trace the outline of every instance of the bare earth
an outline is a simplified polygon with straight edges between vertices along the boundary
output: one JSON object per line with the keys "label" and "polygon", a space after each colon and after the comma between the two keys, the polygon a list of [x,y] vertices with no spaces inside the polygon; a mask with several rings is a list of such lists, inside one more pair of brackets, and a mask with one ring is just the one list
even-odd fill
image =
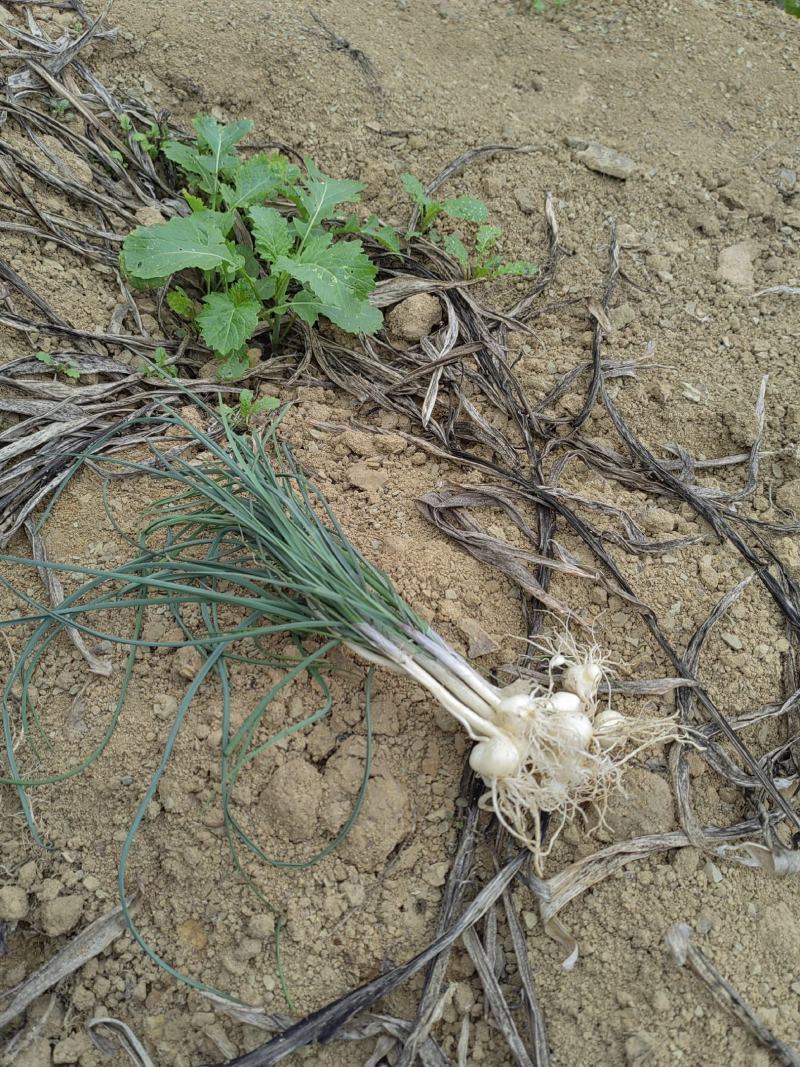
{"label": "bare earth", "polygon": [[[587,300],[603,289],[609,216],[620,226],[624,284],[613,310],[609,357],[637,359],[653,341],[652,367],[615,385],[617,401],[639,435],[655,449],[676,441],[699,459],[744,453],[752,442],[761,376],[769,375],[762,484],[747,506],[764,518],[800,513],[800,298],[752,295],[772,285],[800,285],[800,201],[784,171],[800,171],[800,23],[760,0],[573,1],[554,15],[525,14],[506,0],[318,0],[317,14],[368,59],[379,86],[348,52],[331,48],[302,4],[253,0],[118,0],[111,14],[120,38],[95,48],[91,60],[107,85],[166,107],[183,123],[199,111],[256,121],[252,141],[282,141],[309,153],[330,173],[367,180],[366,202],[391,222],[407,216],[398,176],[408,170],[427,180],[467,148],[494,142],[536,146],[530,154],[499,157],[468,170],[447,191],[480,195],[505,231],[508,258],[544,258],[544,195],[551,190],[569,256],[549,297],[563,305],[536,320],[537,336],[521,345],[521,376],[535,399],[589,351]],[[569,906],[563,917],[582,950],[574,971],[562,969],[563,949],[542,932],[533,899],[519,897],[556,1067],[685,1064],[690,1067],[767,1067],[771,1060],[689,974],[668,964],[662,935],[677,920],[691,923],[706,953],[784,1040],[800,1046],[800,911],[795,884],[685,849],[626,867]],[[249,874],[286,924],[282,953],[296,1012],[306,1012],[416,952],[429,941],[457,829],[456,794],[466,745],[418,689],[386,675],[379,679],[375,712],[376,756],[364,814],[344,847],[310,871],[248,866]],[[353,540],[388,573],[409,602],[464,651],[474,621],[501,646],[478,666],[506,664],[518,651],[523,619],[511,587],[433,532],[417,513],[416,497],[441,483],[469,477],[414,450],[397,434],[376,438],[347,429],[354,407],[336,392],[304,389],[287,427],[303,462],[313,471]],[[274,1011],[284,1011],[267,911],[231,871],[216,803],[219,695],[208,685],[183,733],[131,863],[142,931],[159,954],[192,977]],[[119,845],[160,753],[171,710],[193,665],[164,650],[141,658],[121,725],[103,759],[82,777],[37,794],[37,818],[57,848],[46,854],[29,842],[12,793],[2,795],[0,882],[29,889],[30,911],[0,960],[0,989],[14,985],[55,950],[43,929],[47,901],[74,896],[83,923],[113,906]],[[82,1028],[93,1015],[118,1015],[138,1033],[158,1066],[188,1067],[227,1059],[259,1044],[264,1035],[230,1021],[147,961],[127,936],[59,988],[59,1001],[20,1066],[119,1064],[90,1047]],[[339,829],[359,785],[364,751],[359,668],[336,679],[334,717],[255,765],[237,795],[238,814],[276,858],[303,859]],[[616,558],[680,648],[720,596],[746,575],[741,562],[690,514],[571,470],[565,484],[627,509],[655,540],[702,534],[700,543],[671,554]],[[700,670],[719,705],[732,716],[782,697],[782,654],[789,649],[768,596],[755,581],[706,644]],[[76,761],[102,730],[115,689],[60,647],[47,654],[39,686],[58,748],[43,755],[46,773]],[[115,290],[64,252],[9,243],[3,255],[78,326],[106,328]],[[64,495],[47,529],[50,555],[65,562],[122,560],[129,549],[99,514],[97,484],[86,474]],[[600,590],[561,577],[554,591],[597,619],[597,638],[616,656],[623,678],[669,673],[635,614]],[[469,1067],[502,1067],[513,1062],[484,1011],[467,953],[457,949],[450,971],[454,987],[437,1032],[452,1062],[463,1015],[472,1019]],[[678,828],[663,753],[638,761],[608,817],[618,839]],[[692,762],[693,794],[700,819],[726,826],[746,813],[741,795],[698,760]],[[624,182],[592,171],[575,156],[579,140],[602,142],[636,160],[635,175]],[[556,846],[546,868],[551,875],[612,839],[574,825]],[[372,1049],[364,1044],[310,1050],[288,1062],[340,1067],[365,1064]],[[288,689],[270,713],[271,726],[308,715],[316,695],[305,682]],[[232,675],[240,715],[269,684],[263,673],[242,665]],[[131,531],[146,488],[123,482],[112,499],[116,514]],[[407,1018],[414,1010],[419,981],[390,998],[389,1011]],[[699,474],[704,484],[742,485],[742,465]],[[746,736],[759,755],[779,742],[777,729],[766,723]],[[20,355],[21,338],[2,331],[0,358]],[[785,537],[780,550],[800,574],[800,543]],[[152,615],[147,635],[171,636],[170,618]],[[668,699],[635,704],[638,713],[667,713]],[[401,418],[382,416],[384,429],[404,430]],[[565,397],[562,411],[578,411],[582,397]],[[589,431],[600,438],[609,430],[598,415]],[[42,8],[42,24],[68,16]],[[311,427],[312,420],[339,425],[336,432]]]}

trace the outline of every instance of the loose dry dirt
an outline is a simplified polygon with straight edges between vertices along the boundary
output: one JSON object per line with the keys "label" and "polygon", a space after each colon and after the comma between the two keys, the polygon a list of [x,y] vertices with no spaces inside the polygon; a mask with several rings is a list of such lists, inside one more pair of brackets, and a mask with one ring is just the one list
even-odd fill
{"label": "loose dry dirt", "polygon": [[[776,284],[800,285],[800,203],[787,172],[800,171],[800,23],[761,1],[687,0],[671,4],[574,0],[554,15],[525,14],[506,0],[319,0],[318,15],[371,61],[380,91],[347,52],[331,48],[303,6],[242,0],[118,0],[112,14],[120,39],[96,47],[91,61],[109,87],[164,105],[185,123],[198,111],[255,119],[254,141],[283,141],[312,155],[328,172],[367,180],[366,201],[390,221],[407,214],[398,175],[409,170],[426,180],[469,146],[501,142],[536,146],[529,155],[500,157],[467,171],[450,189],[482,196],[505,231],[508,258],[544,258],[544,193],[552,191],[569,257],[551,297],[575,301],[537,320],[537,335],[520,346],[522,378],[536,399],[588,352],[587,298],[602,290],[609,215],[620,224],[624,285],[612,314],[611,358],[638,358],[652,339],[655,366],[614,388],[617,401],[641,437],[657,449],[677,441],[699,459],[742,453],[753,442],[755,404],[762,375],[769,374],[763,485],[748,506],[764,518],[800,512],[800,299],[753,292]],[[376,754],[364,814],[344,847],[310,871],[247,866],[274,913],[260,904],[230,869],[217,802],[219,695],[207,685],[184,731],[131,861],[142,932],[158,953],[192,977],[275,1011],[285,1010],[272,951],[274,914],[285,917],[285,974],[297,1011],[307,1011],[417,951],[429,940],[457,830],[454,804],[466,743],[419,690],[382,675],[375,707]],[[769,1059],[688,974],[667,965],[662,934],[676,919],[692,923],[706,952],[783,1039],[800,1046],[800,921],[796,886],[686,849],[626,868],[571,905],[563,917],[580,942],[581,958],[570,974],[561,969],[563,950],[540,929],[533,900],[519,900],[557,1067],[628,1064],[767,1067]],[[47,854],[31,845],[11,794],[3,797],[1,906],[21,911],[0,966],[0,989],[15,984],[54,951],[60,937],[112,906],[119,845],[155,764],[192,663],[165,650],[141,657],[121,725],[102,760],[77,779],[37,793],[36,816],[56,848]],[[392,577],[404,597],[464,652],[476,622],[501,648],[477,661],[486,670],[513,659],[523,629],[512,587],[432,532],[416,511],[418,495],[462,473],[415,450],[397,433],[377,438],[345,429],[355,415],[350,401],[331,391],[301,390],[286,429],[355,542]],[[83,1027],[93,1015],[117,1015],[139,1034],[159,1066],[194,1067],[252,1048],[262,1035],[228,1021],[150,963],[125,937],[60,988],[58,1000],[35,1042],[14,1061],[19,1066],[114,1063],[89,1046]],[[238,813],[269,854],[299,861],[339,829],[359,785],[365,748],[359,667],[335,680],[333,717],[253,766],[236,797]],[[703,542],[678,552],[617,559],[678,647],[684,644],[722,593],[744,576],[741,562],[690,515],[574,471],[566,484],[628,510],[655,539],[699,533]],[[781,658],[788,648],[767,595],[754,582],[704,650],[702,673],[718,702],[731,716],[781,697]],[[42,755],[45,774],[76,761],[101,734],[115,690],[62,646],[45,656],[38,688],[56,749]],[[58,250],[8,243],[4,255],[77,326],[106,328],[114,286]],[[72,563],[123,560],[130,549],[100,514],[97,485],[88,474],[77,479],[47,525],[52,558]],[[555,591],[597,619],[597,638],[617,657],[624,678],[668,673],[635,615],[598,589],[560,579]],[[463,1015],[472,1020],[468,1065],[503,1067],[512,1062],[484,1010],[469,959],[457,950],[450,970],[455,988],[437,1031],[452,1061]],[[630,772],[627,796],[613,800],[609,822],[618,839],[677,827],[661,752]],[[698,816],[725,825],[745,813],[742,797],[697,760],[691,764]],[[598,174],[576,158],[576,141],[598,141],[632,157],[638,169],[626,182]],[[547,863],[551,874],[611,838],[568,829]],[[234,713],[243,716],[271,679],[243,664],[233,671]],[[270,726],[307,715],[318,694],[298,682],[270,710]],[[292,1060],[327,1067],[364,1064],[369,1046],[336,1046]],[[123,482],[111,501],[118,520],[131,531],[146,487]],[[386,1006],[408,1017],[420,984],[413,983]],[[175,635],[170,618],[152,615],[146,633],[153,639]],[[760,726],[746,737],[758,752],[776,741],[772,726]],[[21,354],[20,337],[0,333],[2,359]],[[800,573],[800,544],[786,537],[779,547]],[[743,466],[715,473],[717,484],[740,485]],[[669,700],[638,701],[636,713],[667,712]],[[388,431],[410,427],[386,415],[376,420]],[[341,425],[341,432],[315,430],[313,420]],[[41,9],[44,25],[70,17]],[[564,412],[580,409],[577,395],[563,400]],[[609,430],[599,416],[591,430],[600,438]],[[45,1008],[42,1001],[27,1013],[30,1026]],[[22,587],[39,596],[33,576]]]}

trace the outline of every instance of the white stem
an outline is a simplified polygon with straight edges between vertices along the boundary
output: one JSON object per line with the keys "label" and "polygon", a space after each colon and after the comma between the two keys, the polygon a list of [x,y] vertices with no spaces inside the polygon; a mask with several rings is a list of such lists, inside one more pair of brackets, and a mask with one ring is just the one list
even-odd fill
{"label": "white stem", "polygon": [[508,738],[508,734],[494,724],[463,704],[440,682],[429,673],[409,655],[368,624],[364,624],[361,628],[366,638],[407,674],[430,692],[448,712],[458,720],[472,739],[477,741],[490,737]]}
{"label": "white stem", "polygon": [[362,659],[374,665],[390,671],[397,674],[403,673],[397,665],[388,659],[366,649],[352,642],[344,641],[345,646]]}
{"label": "white stem", "polygon": [[431,653],[434,658],[441,659],[454,675],[458,677],[464,682],[490,707],[496,711],[501,699],[499,690],[486,680],[482,675],[467,664],[439,635],[432,631],[429,635],[405,626],[408,634],[413,640]]}
{"label": "white stem", "polygon": [[465,705],[490,722],[496,722],[495,711],[472,689],[449,671],[447,667],[427,656],[419,656],[413,657],[423,668],[440,681]]}

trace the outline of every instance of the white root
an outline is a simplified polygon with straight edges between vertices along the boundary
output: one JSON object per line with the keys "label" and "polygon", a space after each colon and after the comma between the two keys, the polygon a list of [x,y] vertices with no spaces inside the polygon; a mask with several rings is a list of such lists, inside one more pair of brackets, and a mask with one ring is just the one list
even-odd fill
{"label": "white root", "polygon": [[[581,650],[569,634],[544,650],[550,653],[550,668],[564,667],[558,690],[552,677],[549,690],[520,681],[498,690],[479,675],[439,638],[409,633],[410,645],[400,647],[367,624],[362,629],[370,647],[366,651],[354,645],[353,650],[371,662],[400,670],[424,687],[458,720],[475,744],[470,754],[470,765],[488,787],[480,806],[493,812],[510,833],[531,850],[537,871],[563,826],[591,804],[599,810],[601,819],[610,793],[619,788],[623,766],[645,747],[686,739],[676,718],[631,719],[610,708],[597,710],[597,695],[608,665],[597,645]],[[549,845],[544,846],[542,830],[545,812],[549,819]]]}

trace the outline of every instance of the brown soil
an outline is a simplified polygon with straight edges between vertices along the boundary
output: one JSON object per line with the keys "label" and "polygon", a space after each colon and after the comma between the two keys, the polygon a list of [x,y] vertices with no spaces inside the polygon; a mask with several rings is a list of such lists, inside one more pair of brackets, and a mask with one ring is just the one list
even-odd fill
{"label": "brown soil", "polygon": [[[535,398],[589,351],[587,300],[603,288],[609,215],[619,222],[626,285],[612,311],[611,357],[638,358],[652,339],[656,366],[614,387],[617,401],[641,437],[655,447],[677,441],[699,459],[742,453],[753,440],[755,403],[762,375],[770,375],[762,487],[748,506],[763,518],[800,510],[800,300],[751,294],[770,285],[800,285],[800,199],[777,191],[781,169],[800,171],[798,61],[800,24],[766,3],[692,0],[669,4],[575,0],[555,15],[524,14],[505,0],[320,0],[318,14],[373,64],[380,93],[346,52],[330,48],[303,7],[288,3],[119,0],[112,13],[120,39],[95,47],[92,62],[107,84],[169,108],[184,123],[197,111],[255,119],[258,140],[282,141],[306,151],[331,173],[368,180],[367,202],[391,221],[406,216],[398,175],[409,170],[426,179],[469,146],[501,142],[536,145],[534,154],[500,157],[466,172],[450,188],[482,196],[503,227],[508,258],[543,259],[546,243],[541,206],[551,190],[570,256],[551,295],[574,302],[537,320],[537,336],[521,347],[523,380]],[[800,1045],[800,917],[795,884],[684,850],[626,868],[572,904],[563,917],[580,942],[581,960],[569,974],[560,967],[564,951],[540,929],[533,900],[520,898],[555,1065],[764,1065],[771,1061],[690,975],[667,965],[662,935],[674,920],[692,923],[707,954],[783,1039]],[[458,824],[454,806],[466,742],[413,686],[381,675],[375,707],[376,755],[363,816],[343,848],[308,872],[248,865],[248,872],[286,924],[282,955],[297,1012],[308,1011],[420,949],[430,938]],[[286,1010],[274,967],[270,914],[235,877],[227,854],[216,800],[219,695],[207,684],[185,728],[131,861],[142,932],[159,954],[193,977],[274,1011]],[[430,530],[415,508],[420,493],[465,474],[417,451],[400,437],[315,430],[313,420],[345,426],[354,414],[350,401],[329,391],[300,390],[287,430],[356,544],[386,570],[412,605],[464,651],[474,621],[501,645],[481,669],[511,660],[523,625],[512,587]],[[82,923],[109,909],[114,899],[119,844],[157,760],[190,664],[164,650],[140,658],[122,723],[102,760],[81,777],[37,794],[36,817],[57,848],[46,854],[30,844],[12,794],[3,796],[2,883],[27,889],[29,910],[0,961],[0,988],[13,985],[54,951],[45,931],[71,909],[45,906],[69,896]],[[92,1015],[117,1015],[138,1032],[157,1064],[184,1067],[221,1060],[258,1044],[262,1035],[225,1019],[150,963],[126,937],[59,988],[59,1002],[24,1065],[126,1063],[104,1058],[82,1036]],[[288,860],[308,856],[342,825],[361,778],[365,742],[358,696],[363,671],[336,679],[334,716],[255,765],[236,797],[239,812],[267,852]],[[722,593],[745,575],[741,562],[692,516],[574,470],[567,484],[628,510],[654,538],[700,534],[702,542],[677,553],[617,559],[677,646],[682,646]],[[782,697],[781,658],[787,647],[767,594],[754,582],[705,648],[700,670],[718,702],[732,715]],[[116,681],[92,677],[66,646],[46,655],[39,686],[56,749],[42,757],[45,774],[73,762],[103,733]],[[8,243],[4,255],[77,326],[107,326],[114,286],[58,250]],[[86,474],[64,495],[48,527],[48,551],[64,562],[124,560],[129,549],[99,512],[96,482]],[[597,636],[632,678],[669,673],[634,613],[590,586],[560,579],[554,591],[597,619]],[[483,1008],[469,958],[457,950],[450,970],[454,988],[437,1031],[452,1061],[463,1015],[472,1019],[469,1065],[504,1067],[512,1062]],[[619,839],[677,827],[663,762],[658,751],[630,772],[627,796],[613,799],[609,822]],[[744,813],[742,797],[698,760],[691,767],[698,816],[725,826]],[[639,167],[627,182],[603,176],[577,160],[570,139],[602,142],[632,157]],[[550,875],[611,837],[568,829],[547,863]],[[300,719],[313,708],[316,694],[304,682],[287,690],[269,712],[271,725]],[[243,716],[270,679],[243,665],[232,674],[235,714]],[[291,1062],[347,1067],[367,1061],[367,1045],[338,1046],[301,1055]],[[132,531],[145,487],[123,482],[112,498],[117,517]],[[413,1013],[418,981],[386,1005],[399,1016]],[[767,751],[778,735],[766,724],[746,736],[756,751]],[[21,338],[4,330],[0,348],[4,360],[21,353]],[[147,636],[172,635],[170,618],[152,615]],[[800,572],[800,547],[785,537],[780,550]],[[639,713],[669,711],[668,699],[635,704]],[[718,473],[718,484],[739,485],[743,466]],[[401,419],[383,416],[384,429],[405,430]],[[598,416],[591,430],[598,438],[609,430]],[[22,586],[40,595],[33,575]]]}

